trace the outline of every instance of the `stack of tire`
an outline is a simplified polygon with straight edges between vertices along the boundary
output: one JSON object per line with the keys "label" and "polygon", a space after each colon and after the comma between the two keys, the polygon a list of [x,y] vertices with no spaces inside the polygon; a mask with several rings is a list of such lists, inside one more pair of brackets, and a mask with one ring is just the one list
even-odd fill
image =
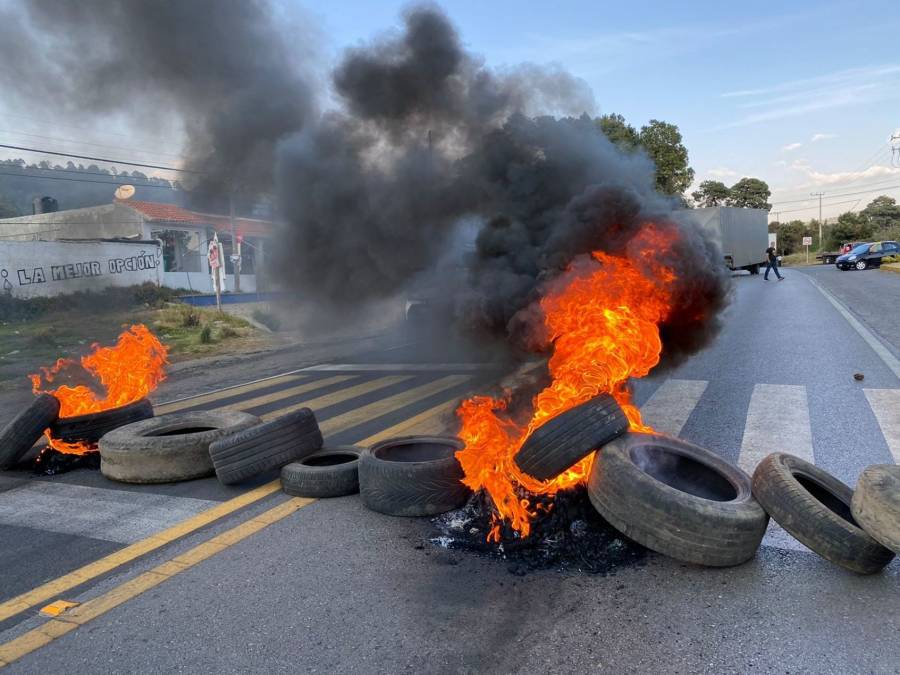
{"label": "stack of tire", "polygon": [[6,469],[15,465],[34,445],[48,428],[54,438],[67,443],[84,443],[95,446],[105,434],[124,425],[154,417],[154,410],[149,400],[143,399],[112,409],[71,417],[59,417],[60,402],[51,394],[40,394],[0,431],[0,469]]}
{"label": "stack of tire", "polygon": [[869,574],[881,570],[900,550],[900,465],[875,465],[863,471],[855,492],[825,471],[797,457],[781,453],[770,454],[757,467],[752,477],[705,448],[662,435],[626,432],[627,420],[609,396],[601,396],[558,416],[536,430],[515,456],[519,468],[542,481],[558,475],[597,449],[588,481],[588,496],[600,515],[622,533],[653,551],[694,564],[719,567],[737,565],[753,557],[767,529],[770,516],[795,538],[823,557],[856,573]]}
{"label": "stack of tire", "polygon": [[463,471],[454,454],[462,448],[462,442],[455,438],[431,436],[410,436],[384,440],[368,448],[345,446],[322,448],[284,466],[281,472],[282,487],[286,493],[294,496],[320,498],[341,496],[359,492],[364,505],[373,511],[394,516],[416,517],[434,515],[461,507],[469,497],[471,491],[462,483]]}

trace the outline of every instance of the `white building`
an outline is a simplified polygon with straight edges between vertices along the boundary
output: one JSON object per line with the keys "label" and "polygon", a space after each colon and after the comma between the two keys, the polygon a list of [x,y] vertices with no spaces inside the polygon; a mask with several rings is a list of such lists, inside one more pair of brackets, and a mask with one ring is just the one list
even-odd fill
{"label": "white building", "polygon": [[[20,241],[125,240],[146,241],[157,240],[161,242],[161,263],[158,275],[160,285],[203,293],[213,292],[213,284],[206,256],[209,242],[216,233],[223,245],[226,263],[226,291],[234,291],[231,232],[231,222],[228,216],[194,212],[171,204],[134,200],[117,200],[107,205],[4,219],[0,219],[0,241]],[[272,221],[235,217],[235,230],[241,253],[240,291],[249,292],[266,289],[265,260],[266,241],[274,234]]]}

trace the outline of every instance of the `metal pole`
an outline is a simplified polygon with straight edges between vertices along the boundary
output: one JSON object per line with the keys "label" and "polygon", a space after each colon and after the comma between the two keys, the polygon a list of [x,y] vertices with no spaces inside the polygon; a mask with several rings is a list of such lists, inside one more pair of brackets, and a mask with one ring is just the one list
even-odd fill
{"label": "metal pole", "polygon": [[234,208],[234,185],[229,193],[229,211],[231,238],[232,255],[236,256],[233,262],[234,278],[234,289],[236,293],[240,293],[240,249],[237,241],[236,234]]}
{"label": "metal pole", "polygon": [[822,210],[822,199],[825,193],[823,192],[819,192],[817,193],[811,193],[811,196],[818,197],[819,199],[819,219],[818,223],[819,231],[819,249],[823,251],[823,233]]}

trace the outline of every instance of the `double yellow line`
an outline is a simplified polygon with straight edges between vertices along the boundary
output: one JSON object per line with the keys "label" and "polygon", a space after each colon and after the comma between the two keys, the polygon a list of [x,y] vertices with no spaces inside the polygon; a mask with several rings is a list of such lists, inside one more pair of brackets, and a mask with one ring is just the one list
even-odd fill
{"label": "double yellow line", "polygon": [[[313,502],[313,499],[292,498],[230,529],[76,607],[0,646],[0,668],[48,644],[54,640],[218,553]],[[211,508],[182,522],[0,604],[0,621],[5,620],[92,580],[271,495],[281,490],[280,480],[274,480]],[[440,430],[442,417],[451,412],[457,403],[455,397],[357,442],[365,447],[389,437],[415,432],[436,432]],[[470,376],[448,376],[429,384],[365,407],[359,411],[374,417],[404,406],[467,381]],[[324,424],[333,432],[362,422],[364,415],[350,414],[340,424]],[[219,395],[231,396],[242,388],[233,388]]]}

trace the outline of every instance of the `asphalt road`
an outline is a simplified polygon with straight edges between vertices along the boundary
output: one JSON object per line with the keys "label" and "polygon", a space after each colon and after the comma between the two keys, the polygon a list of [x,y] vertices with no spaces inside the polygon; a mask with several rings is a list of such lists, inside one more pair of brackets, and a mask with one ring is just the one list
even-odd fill
{"label": "asphalt road", "polygon": [[[880,574],[863,578],[834,567],[773,526],[756,558],[734,569],[703,569],[651,554],[642,565],[620,568],[608,576],[550,570],[516,576],[503,561],[436,547],[429,519],[394,519],[367,511],[356,497],[296,503],[275,491],[128,561],[126,553],[180,519],[227,501],[268,480],[227,490],[210,479],[161,487],[116,485],[89,471],[42,478],[17,471],[0,473],[0,620],[0,659],[13,660],[8,672],[444,672],[884,672],[900,672],[900,563],[896,559]],[[900,296],[900,275],[786,270],[783,283],[746,276],[735,277],[735,296],[715,345],[676,369],[658,373],[636,384],[636,399],[653,426],[706,446],[749,470],[767,451],[782,450],[806,457],[852,484],[866,464],[900,461],[900,377],[895,373],[897,353],[849,293],[866,277],[890,284],[866,295],[869,304]],[[436,428],[461,392],[479,389],[495,379],[496,371],[462,351],[447,359],[433,343],[427,354],[398,338],[318,366],[239,390],[220,392],[198,406],[234,405],[269,415],[310,396],[332,442],[357,442],[382,434]],[[272,375],[292,354],[278,354],[245,363],[220,364],[216,372],[175,374],[162,400]],[[24,593],[104,555],[123,556],[121,563],[98,575],[82,569],[80,577],[49,589],[46,601]],[[54,621],[38,615],[37,609],[57,597],[85,603]],[[861,335],[811,281],[810,273],[823,289],[837,283],[836,302],[858,312]],[[16,596],[26,606],[4,612]],[[293,354],[297,369],[309,363]]]}

